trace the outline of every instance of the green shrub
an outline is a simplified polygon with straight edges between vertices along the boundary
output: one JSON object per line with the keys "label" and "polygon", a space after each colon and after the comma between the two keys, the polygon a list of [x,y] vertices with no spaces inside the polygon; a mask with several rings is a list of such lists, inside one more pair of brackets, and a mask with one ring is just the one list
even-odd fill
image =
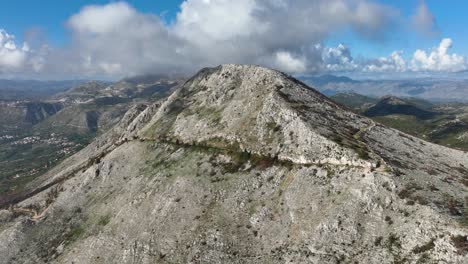
{"label": "green shrub", "polygon": [[427,243],[421,246],[416,246],[418,247],[413,248],[412,252],[416,254],[418,254],[431,250],[435,247],[434,241],[436,240],[433,238]]}
{"label": "green shrub", "polygon": [[106,214],[106,215],[101,216],[99,219],[97,224],[101,226],[105,226],[109,223],[111,218],[110,214]]}

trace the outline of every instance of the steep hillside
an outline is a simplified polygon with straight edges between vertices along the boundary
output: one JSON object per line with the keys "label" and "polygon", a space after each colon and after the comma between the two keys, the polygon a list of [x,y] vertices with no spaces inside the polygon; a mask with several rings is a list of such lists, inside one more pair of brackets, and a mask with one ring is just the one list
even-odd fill
{"label": "steep hillside", "polygon": [[393,96],[389,96],[384,98],[377,103],[373,106],[366,110],[365,115],[371,117],[392,115],[397,114],[414,116],[419,119],[429,119],[434,118],[437,113],[433,112],[423,109],[415,104]]}
{"label": "steep hillside", "polygon": [[330,96],[330,99],[341,104],[351,108],[352,109],[358,112],[363,112],[374,105],[379,102],[379,99],[366,96],[351,92],[346,92],[348,93],[341,93]]}
{"label": "steep hillside", "polygon": [[[128,110],[134,106],[142,104],[148,105],[168,96],[182,83],[181,79],[171,80],[156,76],[145,76],[126,79],[113,84],[95,81],[82,84],[67,91],[41,101],[16,101],[0,102],[0,195],[22,191],[25,186],[31,181],[88,144],[98,135],[103,133],[117,124]],[[133,97],[129,97],[127,93],[132,93]]]}
{"label": "steep hillside", "polygon": [[55,95],[53,99],[60,101],[71,103],[86,103],[95,100],[99,100],[105,103],[108,103],[113,101],[117,103],[139,98],[146,98],[161,99],[171,94],[174,90],[184,79],[182,78],[172,78],[154,75],[147,75],[123,79],[115,83],[110,83],[94,81],[83,84],[65,92]]}
{"label": "steep hillside", "polygon": [[26,112],[26,107],[22,104],[18,104],[14,102],[0,101],[0,135],[3,136],[8,133],[12,131],[16,131],[17,129],[25,127],[29,125],[25,120]]}
{"label": "steep hillside", "polygon": [[4,263],[301,263],[464,263],[468,260],[466,206],[468,154],[432,144],[375,123],[371,120],[353,113],[285,74],[256,66],[224,65],[216,68],[205,69],[189,80],[165,101],[148,107],[141,105],[132,108],[118,125],[81,151],[30,184],[28,191],[0,198],[0,204],[9,209],[0,211],[0,254]]}
{"label": "steep hillside", "polygon": [[62,109],[63,109],[63,105],[59,103],[37,102],[30,102],[26,103],[26,114],[25,118],[26,122],[30,123],[34,125],[39,123],[48,118],[49,117],[54,115]]}
{"label": "steep hillside", "polygon": [[[330,97],[333,100],[349,107],[355,111],[369,117],[378,122],[401,131],[435,143],[450,147],[464,150],[468,150],[468,105],[459,103],[450,103],[438,104],[415,98],[399,98],[391,96],[384,97],[379,100],[353,93],[341,93]],[[377,101],[372,104],[372,100]]]}

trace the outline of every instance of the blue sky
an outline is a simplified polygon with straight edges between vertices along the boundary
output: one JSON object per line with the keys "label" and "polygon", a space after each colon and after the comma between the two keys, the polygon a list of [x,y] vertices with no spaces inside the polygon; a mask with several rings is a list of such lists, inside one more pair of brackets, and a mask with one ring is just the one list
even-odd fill
{"label": "blue sky", "polygon": [[[115,1],[102,0],[98,1],[75,0],[71,1],[53,0],[36,1],[32,0],[26,1],[6,1],[0,2],[0,28],[6,29],[20,40],[26,32],[32,28],[40,28],[54,44],[60,45],[67,41],[67,31],[65,23],[70,16],[76,13],[84,6],[92,4],[100,5]],[[455,43],[468,43],[468,36],[467,32],[468,18],[466,12],[468,8],[468,1],[460,0],[452,0],[448,3],[440,0],[428,0],[427,3],[436,18],[440,33],[440,37],[451,37]],[[400,33],[383,42],[375,42],[360,39],[348,34],[340,34],[328,42],[334,44],[343,42],[363,54],[369,54],[373,56],[383,55],[397,49],[412,50],[419,48],[430,48],[436,45],[439,40],[437,37],[424,39],[411,37],[411,33],[405,35]],[[150,1],[144,0],[126,1],[139,10],[146,13],[165,14],[165,18],[169,21],[173,20],[183,0]],[[380,0],[379,2],[398,8],[403,14],[410,16],[420,0]],[[459,44],[453,47],[453,52],[468,54],[468,45]]]}
{"label": "blue sky", "polygon": [[[430,49],[438,44],[441,38],[451,38],[455,44],[452,49],[453,52],[468,55],[468,36],[467,32],[468,18],[466,11],[468,10],[468,1],[460,0],[445,1],[435,0],[428,0],[426,2],[436,19],[437,26],[439,33],[432,37],[428,37],[416,35],[411,31],[401,27],[395,30],[395,34],[391,35],[384,41],[371,41],[353,36],[349,34],[339,34],[328,42],[334,44],[344,42],[353,50],[358,54],[373,57],[382,56],[390,53],[395,50],[413,51],[417,49]],[[381,0],[380,2],[395,7],[406,17],[411,17],[420,0]]]}
{"label": "blue sky", "polygon": [[[0,2],[0,28],[4,28],[21,40],[25,33],[32,28],[40,28],[54,44],[61,45],[67,41],[67,34],[66,21],[74,14],[80,11],[81,8],[88,5],[102,5],[117,1],[102,0],[98,1],[76,0],[45,0],[41,1],[31,0],[25,0],[21,1],[4,1]],[[150,0],[136,0],[132,1],[126,1],[140,11],[148,13],[161,14],[167,13],[167,20],[174,19],[175,15],[179,10],[179,6],[182,1],[176,0],[166,0],[162,1],[158,0],[154,1]]]}
{"label": "blue sky", "polygon": [[[125,72],[132,74],[162,70],[164,62],[171,62],[176,59],[184,61],[171,66],[171,71],[182,71],[192,68],[186,65],[193,60],[193,65],[202,66],[226,62],[263,64],[286,71],[308,73],[328,71],[346,72],[369,71],[375,72],[390,71],[396,72],[409,71],[453,71],[464,70],[467,65],[465,59],[468,54],[468,37],[466,33],[468,1],[458,0],[447,1],[433,0],[348,0],[348,11],[342,14],[350,17],[345,21],[331,17],[328,23],[312,19],[321,15],[316,13],[296,21],[291,18],[287,21],[297,33],[289,43],[279,40],[270,44],[271,36],[258,37],[254,29],[257,25],[247,25],[253,21],[281,27],[274,23],[277,9],[269,10],[268,17],[244,17],[237,29],[238,18],[247,13],[253,2],[265,9],[265,1],[187,0],[184,18],[177,21],[176,15],[181,11],[180,6],[185,1],[159,1],[137,0],[123,2],[99,0],[93,1],[75,0],[71,1],[55,0],[31,1],[4,1],[0,3],[0,29],[9,34],[18,49],[25,42],[34,48],[17,55],[19,62],[14,61],[0,58],[0,75],[52,75],[63,74],[57,69],[68,68],[67,75],[121,75]],[[136,42],[153,41],[154,45],[145,45],[156,52],[141,55],[148,60],[147,67],[125,68],[128,58],[119,59],[104,48],[89,50],[92,45],[89,36],[93,29],[93,25],[82,30],[87,21],[76,21],[70,26],[72,16],[89,19],[85,6],[96,5],[95,11],[114,19],[126,11],[130,12],[132,21],[126,21],[124,25],[142,22],[155,30],[168,31],[175,38],[155,34],[151,38],[140,35],[133,36]],[[295,4],[314,13],[314,3],[340,3],[340,0],[322,0],[300,1],[285,0],[290,6],[284,10],[278,10],[278,16],[298,16],[305,15],[291,6]],[[423,4],[428,9],[424,15],[435,18],[431,34],[422,34],[411,25],[416,13]],[[233,43],[242,43],[237,50],[231,50],[229,55],[215,57],[224,59],[206,59],[210,52]],[[52,61],[56,62],[65,59],[81,59],[80,63],[88,65],[86,70],[78,70],[72,65],[44,65]],[[93,37],[97,40],[101,38],[117,44],[125,35],[114,31]],[[379,14],[366,13],[362,16],[355,14],[357,9],[351,3],[362,3]],[[321,66],[311,60],[317,59],[317,55],[305,50],[317,44],[321,44],[320,52],[322,57]],[[446,55],[431,54],[432,49],[442,45],[443,39],[450,39],[445,44],[449,49]],[[181,49],[191,49],[188,53],[198,52],[201,45],[208,50],[194,56],[178,58]],[[128,43],[129,53],[140,54],[142,45]],[[435,55],[437,60],[443,61],[442,55],[452,60],[449,66],[430,62]],[[301,23],[310,20],[311,27],[325,27],[324,31],[309,31]],[[168,49],[163,53],[174,52],[174,56],[156,61],[161,55],[156,50]],[[417,49],[426,52],[417,58],[419,63],[417,67],[411,64]],[[252,52],[244,54],[249,41],[259,41],[253,44]],[[152,20],[152,16],[158,17],[166,26],[160,26]],[[404,66],[398,65],[399,56],[404,59]],[[199,35],[212,41],[205,43]],[[251,35],[246,36],[242,31],[247,29]],[[118,8],[110,9],[105,7],[122,5]],[[246,59],[256,55],[260,54],[257,59]],[[232,38],[224,40],[224,34]],[[92,63],[102,66],[93,68]],[[339,44],[345,44],[345,48],[340,48]],[[263,52],[273,47],[277,47],[273,50]],[[218,16],[217,12],[227,12]],[[132,31],[132,27],[122,29]],[[311,35],[304,39],[301,35]],[[206,27],[210,22],[213,28]],[[120,47],[117,52],[123,53]]]}

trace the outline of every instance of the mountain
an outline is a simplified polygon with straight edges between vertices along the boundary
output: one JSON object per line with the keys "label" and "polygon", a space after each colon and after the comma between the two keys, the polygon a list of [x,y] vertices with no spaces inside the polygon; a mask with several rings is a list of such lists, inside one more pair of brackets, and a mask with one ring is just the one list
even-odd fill
{"label": "mountain", "polygon": [[48,100],[56,94],[66,91],[75,86],[84,83],[85,81],[76,80],[54,81],[22,80],[0,80],[0,137],[10,132],[15,133],[20,130],[27,130],[31,124],[36,124],[59,111],[62,107],[61,103],[53,102],[49,103]]}
{"label": "mountain", "polygon": [[314,87],[321,88],[320,90],[324,95],[328,96],[332,96],[338,93],[348,92],[346,91],[352,92],[352,90],[341,91],[341,90],[330,89],[326,88],[330,84],[341,85],[345,85],[356,84],[360,82],[345,76],[338,76],[327,74],[328,75],[312,76],[305,76],[299,77],[299,79],[310,85]]}
{"label": "mountain", "polygon": [[17,100],[40,100],[49,97],[53,95],[67,90],[74,86],[78,85],[85,82],[81,80],[50,81],[26,80],[4,80],[0,79],[0,100],[16,101]]}
{"label": "mountain", "polygon": [[129,100],[137,98],[148,98],[153,97],[157,99],[164,98],[173,92],[174,88],[184,80],[184,78],[172,78],[156,75],[146,75],[144,76],[139,76],[123,79],[115,83],[111,83],[96,81],[88,82],[69,90],[54,96],[55,100],[72,103],[85,103],[91,100],[99,100],[103,101],[120,100],[120,101]]}
{"label": "mountain", "polygon": [[301,77],[300,79],[310,83],[314,86],[320,86],[325,85],[329,83],[355,83],[359,82],[348,77],[344,76],[338,76],[332,75],[326,74],[328,75],[315,76],[305,77]]}
{"label": "mountain", "polygon": [[433,131],[432,130],[431,136],[435,137],[436,138],[443,138],[445,135],[450,134],[466,133],[468,130],[468,123],[465,121],[458,119],[454,119],[456,120],[450,120],[446,122],[445,122],[439,127]]}
{"label": "mountain", "polygon": [[432,144],[378,124],[369,119],[353,113],[291,77],[276,71],[256,66],[224,65],[202,70],[179,88],[166,100],[149,106],[135,105],[115,127],[97,138],[93,143],[31,183],[28,190],[0,199],[4,210],[0,211],[0,254],[4,263],[298,263],[429,263],[433,262],[464,263],[468,259],[466,202],[468,157],[467,153]]}
{"label": "mountain", "polygon": [[30,103],[26,103],[26,115],[25,117],[26,121],[34,125],[39,123],[49,117],[56,114],[58,112],[63,108],[63,105],[59,103],[36,102],[35,102],[28,102]]}
{"label": "mountain", "polygon": [[432,142],[446,146],[463,150],[468,151],[468,105],[461,103],[432,103],[421,99],[413,98],[401,98],[390,96],[386,96],[379,99],[372,98],[354,93],[340,93],[330,97],[333,100],[353,109],[355,111],[371,118],[377,122]]}
{"label": "mountain", "polygon": [[137,105],[148,105],[168,96],[184,81],[180,78],[170,79],[164,77],[152,75],[141,77],[136,77],[113,83],[98,81],[82,83],[65,91],[41,99],[31,100],[0,101],[0,195],[21,191],[30,182],[67,157],[75,153],[87,145],[97,136],[105,132],[117,124],[128,110]]}
{"label": "mountain", "polygon": [[341,104],[351,108],[359,112],[363,111],[376,104],[379,100],[379,99],[362,95],[352,92],[346,92],[344,93],[340,93],[330,96],[330,99]]}
{"label": "mountain", "polygon": [[63,130],[75,130],[83,132],[95,132],[99,130],[105,131],[116,124],[130,108],[136,104],[147,104],[168,97],[185,80],[181,78],[175,79],[169,79],[163,76],[155,75],[146,75],[123,79],[115,83],[108,83],[94,81],[83,84],[63,93],[58,94],[53,97],[55,101],[62,102],[70,107],[65,109],[42,125],[59,127]]}
{"label": "mountain", "polygon": [[354,80],[346,77],[342,78],[332,78],[334,77],[316,78],[301,78],[305,82],[315,87],[328,96],[332,96],[336,94],[352,92],[371,97],[383,97],[389,95],[401,98],[406,98],[410,97],[438,103],[443,102],[457,102],[468,103],[466,96],[468,92],[468,80],[458,79],[435,79],[427,78],[403,80]]}
{"label": "mountain", "polygon": [[407,102],[406,100],[402,99],[393,96],[385,97],[373,106],[366,110],[365,115],[371,117],[392,115],[397,114],[406,115],[410,115],[414,116],[419,119],[430,119],[434,117],[437,113],[425,110],[411,102]]}

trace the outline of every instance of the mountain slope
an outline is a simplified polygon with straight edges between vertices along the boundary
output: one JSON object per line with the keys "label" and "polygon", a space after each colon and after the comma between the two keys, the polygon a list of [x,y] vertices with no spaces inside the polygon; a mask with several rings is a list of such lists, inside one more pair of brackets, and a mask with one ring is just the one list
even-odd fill
{"label": "mountain slope", "polygon": [[115,126],[128,110],[135,105],[144,104],[148,105],[167,97],[183,82],[180,78],[170,80],[166,77],[153,75],[136,77],[122,80],[112,84],[94,81],[85,83],[40,101],[22,101],[0,102],[0,195],[2,196],[22,191],[27,183],[41,175],[67,157],[81,149],[88,144],[98,135]]}
{"label": "mountain slope", "polygon": [[426,110],[421,108],[416,105],[399,98],[391,96],[384,98],[377,103],[373,106],[368,109],[364,114],[369,117],[384,116],[398,114],[415,116],[416,118],[424,120],[425,119],[429,119],[434,118],[437,113]]}
{"label": "mountain slope", "polygon": [[372,106],[376,104],[379,100],[379,99],[366,96],[351,92],[348,92],[344,93],[339,93],[329,97],[334,101],[344,105],[358,112],[362,112]]}
{"label": "mountain slope", "polygon": [[468,150],[468,141],[466,136],[468,132],[467,105],[458,103],[442,104],[431,103],[417,98],[400,98],[389,96],[380,99],[380,100],[353,93],[342,93],[329,97],[333,100],[349,107],[355,111],[371,118],[375,121],[390,127],[434,143],[463,150]]}
{"label": "mountain slope", "polygon": [[0,203],[11,208],[0,212],[0,253],[4,262],[93,263],[306,263],[327,263],[352,262],[367,263],[438,262],[461,263],[467,260],[465,200],[468,158],[466,153],[431,144],[377,124],[371,120],[350,112],[299,82],[279,72],[255,66],[224,65],[216,68],[203,70],[183,85],[163,103],[148,107],[138,106],[129,111],[119,125],[99,138],[89,146],[35,181],[30,190],[15,197],[7,197]]}

